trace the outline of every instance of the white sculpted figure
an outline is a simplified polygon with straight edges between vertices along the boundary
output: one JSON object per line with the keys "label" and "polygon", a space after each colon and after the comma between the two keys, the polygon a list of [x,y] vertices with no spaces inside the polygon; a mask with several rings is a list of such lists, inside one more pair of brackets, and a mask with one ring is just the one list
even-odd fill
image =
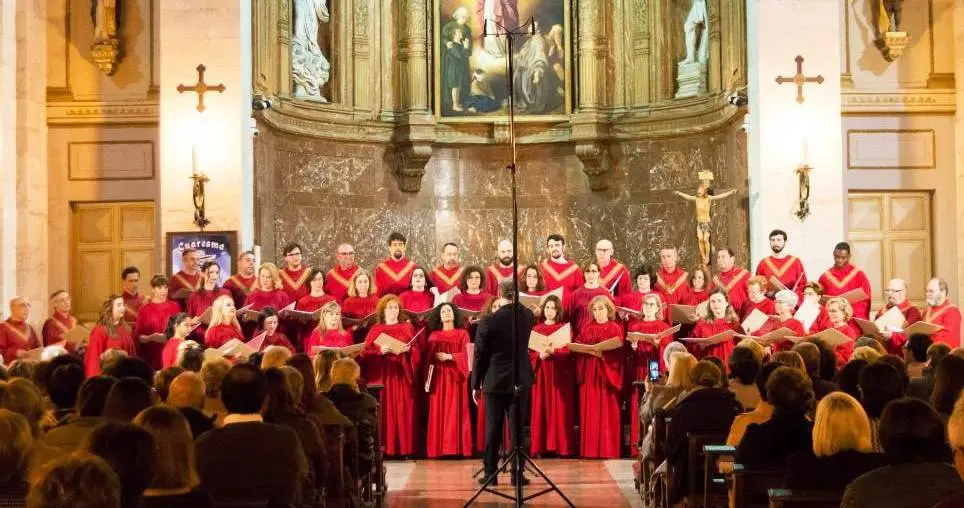
{"label": "white sculpted figure", "polygon": [[292,42],[292,75],[295,97],[327,101],[321,94],[321,89],[330,79],[330,63],[323,54],[318,43],[319,27],[319,22],[328,22],[330,18],[329,12],[325,4],[327,0],[294,0],[294,22]]}
{"label": "white sculpted figure", "polygon": [[116,0],[95,0],[92,2],[91,15],[94,26],[94,42],[100,42],[107,41],[116,38],[117,33]]}
{"label": "white sculpted figure", "polygon": [[684,27],[686,50],[686,57],[683,63],[692,63],[696,62],[705,63],[708,61],[708,28],[707,24],[708,20],[707,8],[705,0],[692,0],[691,8],[684,23]]}

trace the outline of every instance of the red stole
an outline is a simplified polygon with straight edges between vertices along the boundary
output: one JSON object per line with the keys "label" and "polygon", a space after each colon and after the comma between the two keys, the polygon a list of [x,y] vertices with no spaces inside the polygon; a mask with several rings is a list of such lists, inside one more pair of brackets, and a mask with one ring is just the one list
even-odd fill
{"label": "red stole", "polygon": [[142,305],[149,301],[147,297],[141,294],[132,294],[125,292],[122,293],[122,298],[125,304],[125,313],[124,320],[130,323],[134,323],[136,320],[137,313]]}
{"label": "red stole", "polygon": [[258,280],[257,276],[253,275],[249,277],[245,277],[239,274],[235,274],[224,283],[223,288],[228,290],[231,294],[234,300],[236,308],[242,307],[248,295],[257,288]]}
{"label": "red stole", "polygon": [[379,295],[393,294],[398,295],[409,289],[412,273],[416,266],[413,261],[404,258],[397,260],[391,258],[385,260],[376,267],[374,275],[375,282]]}
{"label": "red stole", "polygon": [[[499,285],[501,281],[512,276],[512,264],[507,267],[503,267],[500,262],[488,266],[485,272],[485,287],[484,291],[495,296],[499,294]],[[519,269],[519,279],[522,284],[524,266],[520,264]]]}
{"label": "red stole", "polygon": [[287,267],[279,271],[279,275],[282,283],[282,288],[287,294],[290,301],[296,301],[310,292],[307,283],[307,279],[309,271],[305,265],[299,270],[293,270]]}
{"label": "red stole", "polygon": [[585,281],[578,265],[571,260],[561,263],[550,260],[545,260],[540,265],[544,280],[546,289],[550,291],[560,287],[564,287],[564,294],[574,291],[583,285]]}
{"label": "red stole", "polygon": [[440,294],[445,292],[452,288],[459,285],[463,270],[461,266],[457,266],[451,269],[447,268],[442,264],[432,270],[428,276],[433,285],[435,286]]}
{"label": "red stole", "polygon": [[789,289],[801,293],[807,282],[806,274],[801,261],[797,258],[791,255],[781,258],[777,258],[771,255],[762,259],[758,265],[756,271],[756,275],[761,275],[768,279],[773,276]]}
{"label": "red stole", "polygon": [[357,265],[353,265],[347,269],[342,269],[339,264],[330,269],[327,273],[324,287],[325,293],[331,295],[336,301],[341,302],[348,296],[348,289],[351,279],[359,268]]}
{"label": "red stole", "polygon": [[610,260],[610,263],[604,267],[600,267],[600,285],[604,287],[608,290],[613,289],[612,294],[617,297],[628,293],[632,291],[632,282],[628,269],[622,264],[614,260]]}
{"label": "red stole", "polygon": [[681,304],[685,302],[690,289],[687,283],[689,276],[687,272],[677,267],[671,272],[667,272],[662,266],[657,272],[655,288],[659,290],[664,294],[667,304]]}
{"label": "red stole", "polygon": [[746,282],[751,274],[743,268],[735,267],[726,272],[720,272],[716,278],[720,287],[726,292],[728,301],[734,309],[741,309],[744,302],[748,299]]}

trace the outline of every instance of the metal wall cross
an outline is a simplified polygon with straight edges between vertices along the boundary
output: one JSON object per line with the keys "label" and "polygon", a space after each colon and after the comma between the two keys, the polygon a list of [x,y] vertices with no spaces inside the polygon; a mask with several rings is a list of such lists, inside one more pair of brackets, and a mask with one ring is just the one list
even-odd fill
{"label": "metal wall cross", "polygon": [[797,88],[796,102],[802,104],[805,100],[803,94],[803,85],[810,82],[819,84],[823,83],[824,79],[822,75],[818,75],[815,77],[808,77],[804,76],[802,66],[804,58],[798,54],[795,59],[796,65],[796,75],[789,77],[777,76],[775,80],[777,84],[782,84],[791,82],[795,84]]}
{"label": "metal wall cross", "polygon": [[204,102],[204,94],[209,91],[215,91],[221,93],[225,92],[225,87],[222,83],[212,86],[205,83],[204,78],[206,68],[203,64],[199,64],[196,68],[198,75],[198,80],[196,84],[191,86],[187,86],[183,84],[178,85],[177,89],[179,93],[193,91],[198,94],[198,100],[197,111],[202,112],[206,109]]}

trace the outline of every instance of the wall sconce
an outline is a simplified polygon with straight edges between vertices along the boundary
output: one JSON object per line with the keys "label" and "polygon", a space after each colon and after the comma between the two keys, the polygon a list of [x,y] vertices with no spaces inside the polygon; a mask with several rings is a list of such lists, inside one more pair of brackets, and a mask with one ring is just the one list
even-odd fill
{"label": "wall sconce", "polygon": [[202,172],[197,172],[197,149],[195,144],[192,148],[192,174],[189,178],[193,181],[192,197],[195,210],[194,217],[194,222],[202,232],[211,221],[205,216],[205,184],[210,179]]}
{"label": "wall sconce", "polygon": [[813,168],[805,163],[798,166],[795,171],[798,177],[798,208],[795,213],[796,217],[802,221],[810,214],[809,202],[810,192],[810,172]]}

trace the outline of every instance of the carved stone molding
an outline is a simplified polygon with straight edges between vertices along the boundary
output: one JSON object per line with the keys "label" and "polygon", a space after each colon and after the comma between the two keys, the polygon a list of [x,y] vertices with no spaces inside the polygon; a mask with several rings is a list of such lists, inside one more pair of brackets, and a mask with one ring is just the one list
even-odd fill
{"label": "carved stone molding", "polygon": [[155,123],[159,122],[159,103],[155,101],[144,101],[140,102],[111,103],[107,102],[47,102],[47,125],[107,124],[124,124]]}
{"label": "carved stone molding", "polygon": [[589,186],[592,191],[599,191],[608,189],[610,185],[610,174],[611,170],[610,153],[608,146],[598,142],[581,142],[575,144],[575,153],[583,165],[583,172],[588,177]]}
{"label": "carved stone molding", "polygon": [[405,192],[416,193],[421,190],[422,179],[425,173],[425,166],[432,157],[433,149],[431,143],[407,143],[394,147],[390,153],[392,167],[398,182],[399,189]]}
{"label": "carved stone molding", "polygon": [[954,90],[908,90],[893,92],[849,91],[842,92],[842,113],[847,114],[870,113],[920,113],[953,114],[956,110],[956,94]]}

